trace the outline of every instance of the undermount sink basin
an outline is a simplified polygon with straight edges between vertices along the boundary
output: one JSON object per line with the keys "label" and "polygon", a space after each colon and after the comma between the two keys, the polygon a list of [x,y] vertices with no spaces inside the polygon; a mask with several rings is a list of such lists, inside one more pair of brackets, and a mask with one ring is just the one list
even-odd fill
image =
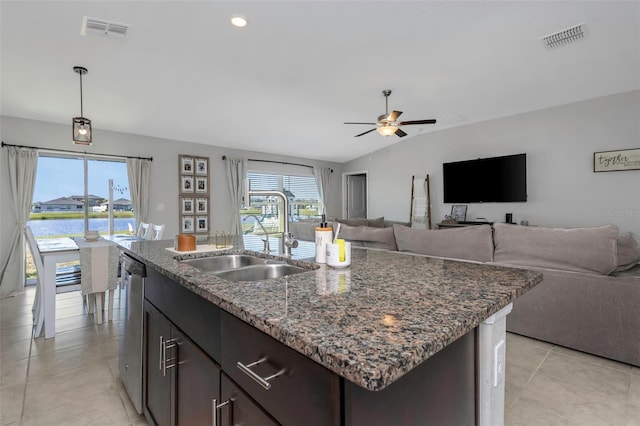
{"label": "undermount sink basin", "polygon": [[267,263],[267,259],[257,257],[248,255],[222,255],[220,256],[216,256],[193,259],[182,260],[181,262],[189,265],[204,272],[213,272],[231,270],[252,265],[263,265]]}
{"label": "undermount sink basin", "polygon": [[287,264],[263,264],[261,265],[254,265],[241,268],[221,272],[217,274],[218,277],[230,281],[257,281],[278,278],[285,276],[309,271],[310,270]]}

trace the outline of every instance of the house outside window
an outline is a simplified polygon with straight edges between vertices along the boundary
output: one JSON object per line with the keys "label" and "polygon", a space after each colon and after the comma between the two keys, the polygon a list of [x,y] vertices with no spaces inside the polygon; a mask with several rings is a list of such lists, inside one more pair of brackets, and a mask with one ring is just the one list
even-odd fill
{"label": "house outside window", "polygon": [[[284,193],[288,199],[289,209],[288,214],[290,222],[313,220],[319,219],[319,196],[315,178],[309,169],[307,175],[301,173],[308,170],[288,170],[279,172],[248,170],[246,177],[251,183],[251,190],[276,190]],[[263,237],[265,229],[271,238],[281,238],[284,228],[284,217],[281,213],[283,209],[281,197],[261,197],[253,196],[251,200],[251,206],[243,208],[240,212],[243,234],[248,235],[258,235]],[[315,253],[315,247],[300,246],[296,249],[300,257],[313,257]],[[253,241],[245,241],[245,249],[260,251],[263,249],[260,238]],[[259,220],[261,226],[256,223],[256,216]]]}
{"label": "house outside window", "polygon": [[[289,207],[288,215],[290,222],[318,219],[319,197],[314,176],[304,176],[254,172],[247,172],[247,179],[251,180],[251,190],[275,190],[283,192],[288,197]],[[263,233],[262,229],[256,224],[253,215],[257,216],[269,234],[283,232],[284,226],[284,217],[280,217],[283,210],[281,197],[261,197],[253,196],[251,202],[251,206],[241,210],[241,218],[244,233]]]}

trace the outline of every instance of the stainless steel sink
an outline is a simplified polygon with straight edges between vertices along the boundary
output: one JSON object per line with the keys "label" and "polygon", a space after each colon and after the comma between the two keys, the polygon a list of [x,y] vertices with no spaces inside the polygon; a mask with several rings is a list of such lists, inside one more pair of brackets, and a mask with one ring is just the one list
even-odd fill
{"label": "stainless steel sink", "polygon": [[247,255],[222,255],[220,256],[216,256],[193,259],[182,260],[181,262],[205,272],[214,272],[232,270],[252,265],[264,265],[269,261],[263,258]]}
{"label": "stainless steel sink", "polygon": [[261,265],[254,265],[236,269],[220,272],[215,275],[221,278],[230,281],[257,281],[283,277],[284,276],[310,271],[311,270],[287,264],[263,264]]}

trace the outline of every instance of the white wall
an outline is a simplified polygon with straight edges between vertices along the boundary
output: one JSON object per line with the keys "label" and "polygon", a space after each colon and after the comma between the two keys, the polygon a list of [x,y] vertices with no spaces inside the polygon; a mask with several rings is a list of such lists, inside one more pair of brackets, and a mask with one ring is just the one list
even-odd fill
{"label": "white wall", "polygon": [[[523,114],[420,135],[405,141],[398,142],[389,137],[389,147],[344,164],[344,172],[368,170],[369,176],[369,217],[385,216],[387,219],[409,221],[411,175],[430,175],[431,185],[433,224],[440,222],[451,210],[451,204],[444,204],[442,190],[442,163],[454,161],[522,153],[527,153],[528,201],[524,203],[469,203],[467,220],[484,217],[491,221],[505,222],[505,212],[513,213],[514,221],[528,220],[531,225],[570,227],[598,225],[610,223],[616,224],[622,232],[631,231],[640,236],[640,171],[593,173],[593,152],[631,148],[640,148],[640,90],[624,93]],[[374,133],[369,137],[380,137]]]}
{"label": "white wall", "polygon": [[[186,154],[197,156],[206,156],[210,158],[210,231],[230,230],[231,214],[228,206],[230,202],[224,169],[223,155],[247,158],[290,162],[316,166],[333,168],[332,191],[327,213],[331,216],[339,215],[341,204],[340,182],[341,176],[341,164],[274,155],[150,137],[94,129],[93,145],[85,150],[89,153],[152,157],[149,221],[166,225],[164,236],[169,238],[178,233],[178,154]],[[0,134],[3,142],[9,144],[33,146],[41,148],[84,151],[83,147],[72,145],[70,125],[64,125],[0,116]],[[11,208],[6,149],[0,149],[0,259],[5,255],[9,239],[16,222]],[[249,166],[265,163],[250,163]]]}

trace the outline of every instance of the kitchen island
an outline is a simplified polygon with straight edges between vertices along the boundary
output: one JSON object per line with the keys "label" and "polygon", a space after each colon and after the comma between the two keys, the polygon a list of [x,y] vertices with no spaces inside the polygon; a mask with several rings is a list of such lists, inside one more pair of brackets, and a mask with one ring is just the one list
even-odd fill
{"label": "kitchen island", "polygon": [[[243,371],[225,358],[236,356],[235,344],[278,343],[296,363],[299,355],[316,369],[309,377],[320,377],[320,392],[328,395],[317,404],[330,412],[329,420],[317,424],[501,424],[503,415],[504,379],[504,318],[509,311],[511,302],[541,281],[542,275],[530,271],[376,250],[353,249],[351,267],[335,269],[305,261],[289,260],[310,271],[275,279],[252,282],[230,282],[200,271],[179,260],[192,257],[244,252],[242,239],[234,239],[234,248],[216,253],[180,255],[166,250],[174,241],[150,241],[122,243],[128,254],[146,263],[150,278],[146,284],[147,302],[159,309],[163,299],[178,301],[184,294],[198,305],[204,303],[220,311],[211,311],[212,322],[201,324],[196,332],[202,339],[189,335],[181,317],[196,315],[188,310],[181,313],[166,303],[177,331],[192,339],[220,369],[222,386],[228,381],[240,388],[236,393],[260,405],[259,410],[281,424],[295,424],[287,414],[308,402],[303,383],[278,399],[293,398],[273,408],[269,395],[282,383],[306,377],[285,366],[279,371],[272,359],[256,363],[257,369],[274,370],[271,390],[252,391],[243,380]],[[224,398],[213,398],[214,410],[226,418],[243,414],[240,409],[226,410]],[[237,338],[245,329],[262,332],[244,339]],[[146,348],[155,347],[155,340],[149,340]],[[266,356],[259,349],[255,356]],[[244,364],[260,359],[245,359]],[[175,289],[177,296],[168,295]]]}

